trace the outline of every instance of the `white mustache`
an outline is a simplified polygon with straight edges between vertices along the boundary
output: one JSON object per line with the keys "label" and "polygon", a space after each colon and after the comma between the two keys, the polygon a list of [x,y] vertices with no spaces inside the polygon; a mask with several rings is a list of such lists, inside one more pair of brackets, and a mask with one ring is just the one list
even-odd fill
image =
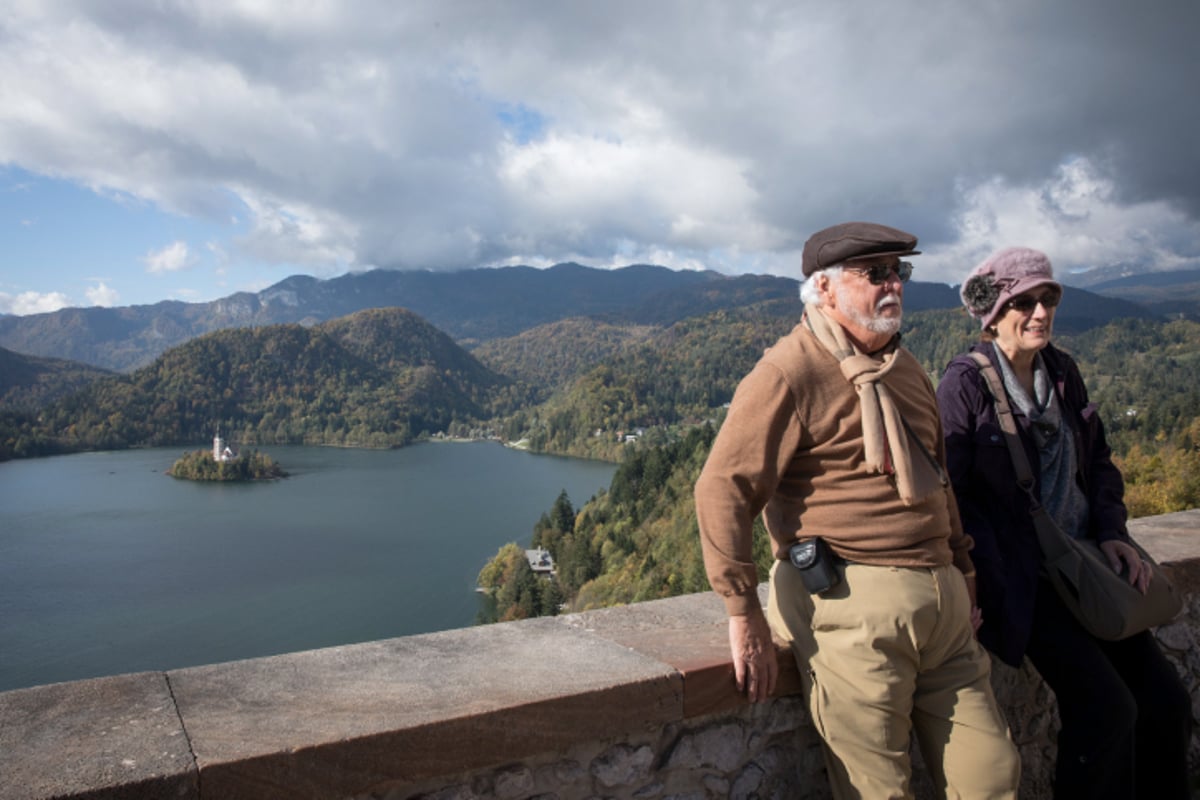
{"label": "white mustache", "polygon": [[876,310],[881,310],[885,307],[891,305],[900,305],[901,301],[898,295],[894,294],[889,294],[883,298],[877,303]]}

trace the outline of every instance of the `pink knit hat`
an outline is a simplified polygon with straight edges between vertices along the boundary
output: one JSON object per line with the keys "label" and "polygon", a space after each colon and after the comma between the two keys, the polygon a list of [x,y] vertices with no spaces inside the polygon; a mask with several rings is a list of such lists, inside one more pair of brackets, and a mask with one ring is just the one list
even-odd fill
{"label": "pink knit hat", "polygon": [[1003,312],[1005,305],[1009,300],[1034,288],[1045,285],[1054,286],[1061,294],[1062,286],[1054,280],[1051,263],[1045,253],[1025,247],[1010,247],[998,251],[987,258],[970,273],[960,289],[960,296],[970,314],[981,321],[981,329],[988,329]]}

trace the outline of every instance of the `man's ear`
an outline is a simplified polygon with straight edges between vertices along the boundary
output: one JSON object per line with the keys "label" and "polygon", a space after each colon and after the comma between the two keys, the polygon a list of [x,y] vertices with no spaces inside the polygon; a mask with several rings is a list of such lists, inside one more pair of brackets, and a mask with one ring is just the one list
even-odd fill
{"label": "man's ear", "polygon": [[823,305],[833,308],[836,307],[836,299],[832,287],[832,279],[826,274],[823,273],[818,276],[818,288],[821,295],[824,299]]}

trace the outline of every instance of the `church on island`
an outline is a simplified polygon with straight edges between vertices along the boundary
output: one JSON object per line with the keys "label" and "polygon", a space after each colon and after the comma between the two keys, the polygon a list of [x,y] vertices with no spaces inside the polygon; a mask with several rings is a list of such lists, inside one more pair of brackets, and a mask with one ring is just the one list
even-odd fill
{"label": "church on island", "polygon": [[218,430],[214,437],[212,455],[215,462],[226,462],[236,460],[238,456],[236,452],[222,439]]}

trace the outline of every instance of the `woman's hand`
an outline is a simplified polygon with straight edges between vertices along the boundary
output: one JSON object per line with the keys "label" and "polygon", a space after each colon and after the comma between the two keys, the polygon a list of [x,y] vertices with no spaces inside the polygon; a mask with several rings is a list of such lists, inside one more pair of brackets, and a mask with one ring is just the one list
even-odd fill
{"label": "woman's hand", "polygon": [[982,612],[978,606],[973,606],[971,610],[970,619],[973,630],[977,635],[983,621]]}
{"label": "woman's hand", "polygon": [[977,591],[976,574],[973,570],[969,575],[964,575],[964,579],[966,584],[971,605],[970,619],[973,630],[977,635],[983,621],[982,612],[977,603]]}
{"label": "woman's hand", "polygon": [[1142,560],[1138,551],[1128,544],[1119,540],[1111,540],[1100,543],[1100,548],[1104,553],[1113,569],[1119,573],[1126,569],[1129,583],[1136,588],[1143,594],[1147,593],[1152,574],[1148,564]]}

